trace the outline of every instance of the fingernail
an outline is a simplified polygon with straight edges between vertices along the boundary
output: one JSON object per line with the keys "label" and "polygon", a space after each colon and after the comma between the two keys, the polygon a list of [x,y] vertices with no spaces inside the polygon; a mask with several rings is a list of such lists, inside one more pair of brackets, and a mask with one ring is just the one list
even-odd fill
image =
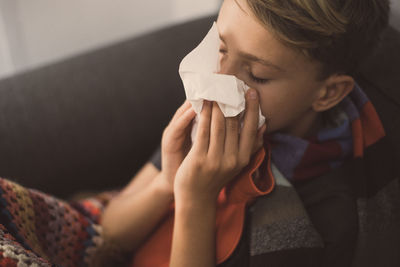
{"label": "fingernail", "polygon": [[257,94],[256,90],[252,89],[249,89],[249,98],[252,99],[256,99],[257,98]]}

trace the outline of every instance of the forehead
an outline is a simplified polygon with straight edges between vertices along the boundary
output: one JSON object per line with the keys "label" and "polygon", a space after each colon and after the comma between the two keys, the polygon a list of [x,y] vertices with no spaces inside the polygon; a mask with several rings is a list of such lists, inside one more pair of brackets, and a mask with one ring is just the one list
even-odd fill
{"label": "forehead", "polygon": [[277,40],[275,40],[261,24],[257,22],[245,3],[245,1],[225,0],[220,10],[217,22],[219,32],[227,41],[236,45],[246,46],[250,48],[255,48],[264,47],[268,43],[272,46],[278,46]]}
{"label": "forehead", "polygon": [[299,68],[304,68],[305,58],[294,50],[286,46],[273,35],[271,30],[266,27],[259,22],[252,13],[247,4],[246,0],[225,0],[222,5],[218,16],[217,23],[219,33],[225,40],[229,49],[250,53],[258,57],[268,60],[285,69],[295,70],[296,66],[300,64]]}

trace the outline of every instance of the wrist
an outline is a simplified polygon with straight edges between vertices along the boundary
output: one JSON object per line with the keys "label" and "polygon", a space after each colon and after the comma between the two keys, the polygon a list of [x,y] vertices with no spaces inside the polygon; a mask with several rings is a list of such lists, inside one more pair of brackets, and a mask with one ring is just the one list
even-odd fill
{"label": "wrist", "polygon": [[175,209],[178,210],[184,211],[203,210],[203,211],[208,210],[212,210],[216,209],[217,205],[217,196],[211,195],[212,194],[202,195],[198,195],[187,193],[189,194],[176,194],[176,192],[174,196],[175,202]]}
{"label": "wrist", "polygon": [[174,194],[173,187],[168,181],[164,174],[161,171],[156,177],[154,180],[153,185],[155,190],[157,194],[159,194],[163,196],[167,199],[171,201],[173,201],[174,197]]}
{"label": "wrist", "polygon": [[196,185],[192,186],[188,186],[183,183],[179,183],[178,184],[176,180],[173,189],[175,202],[180,202],[184,204],[185,203],[192,205],[211,205],[216,204],[219,195],[222,189],[214,188],[209,188],[205,189],[204,186],[200,186]]}
{"label": "wrist", "polygon": [[191,227],[195,224],[199,224],[203,225],[204,223],[209,224],[209,223],[214,224],[216,219],[217,206],[216,202],[201,202],[195,201],[183,202],[177,201],[179,202],[175,202],[175,222],[177,223],[179,222]]}

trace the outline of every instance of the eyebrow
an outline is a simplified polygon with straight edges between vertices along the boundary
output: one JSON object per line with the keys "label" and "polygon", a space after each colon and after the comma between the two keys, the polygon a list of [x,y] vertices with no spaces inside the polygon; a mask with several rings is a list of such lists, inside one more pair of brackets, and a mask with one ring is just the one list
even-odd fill
{"label": "eyebrow", "polygon": [[[242,57],[254,62],[256,62],[266,66],[271,67],[281,72],[285,72],[285,70],[269,61],[258,57],[249,53],[243,52],[244,51],[239,51],[239,55]],[[226,44],[224,37],[219,34],[219,38],[222,39],[220,40]]]}

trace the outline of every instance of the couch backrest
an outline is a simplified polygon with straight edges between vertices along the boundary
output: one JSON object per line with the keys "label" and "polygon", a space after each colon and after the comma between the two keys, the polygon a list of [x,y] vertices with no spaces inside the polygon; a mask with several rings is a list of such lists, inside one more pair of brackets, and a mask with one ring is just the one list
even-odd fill
{"label": "couch backrest", "polygon": [[199,43],[211,25],[212,18],[208,17],[188,23],[174,26],[131,39],[120,43],[5,79],[0,81],[0,177],[13,178],[25,185],[33,187],[61,196],[66,196],[76,191],[85,189],[102,190],[127,183],[137,170],[148,158],[160,141],[162,131],[176,109],[185,99],[184,91],[177,71],[179,63],[184,56]]}
{"label": "couch backrest", "polygon": [[398,136],[400,136],[400,33],[390,26],[382,35],[382,40],[377,50],[364,65],[356,79],[370,98],[377,110],[384,125],[386,131],[398,155],[400,155],[400,142],[398,142]]}

